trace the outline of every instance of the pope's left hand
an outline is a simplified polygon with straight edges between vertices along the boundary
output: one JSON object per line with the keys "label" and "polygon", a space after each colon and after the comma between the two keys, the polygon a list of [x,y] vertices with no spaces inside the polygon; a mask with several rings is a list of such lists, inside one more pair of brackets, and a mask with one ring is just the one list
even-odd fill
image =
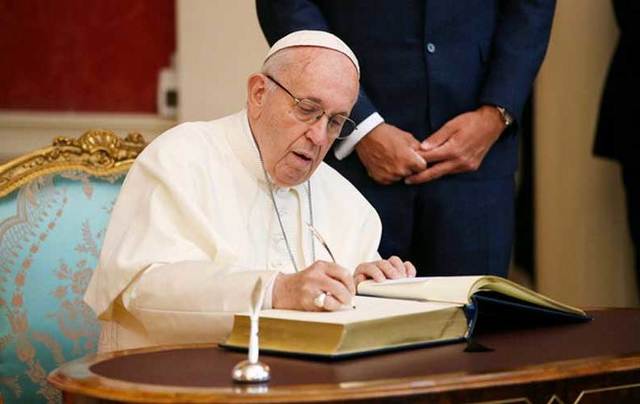
{"label": "pope's left hand", "polygon": [[505,125],[497,108],[490,106],[483,106],[476,110],[458,115],[449,121],[427,139],[422,142],[419,153],[427,162],[428,166],[425,170],[405,178],[405,184],[418,184],[433,180],[445,175],[478,170],[486,154],[496,140],[505,129]]}
{"label": "pope's left hand", "polygon": [[402,261],[398,256],[393,256],[386,260],[381,260],[359,264],[353,275],[356,286],[361,282],[367,279],[372,279],[377,282],[378,282],[388,279],[411,278],[416,276],[416,270],[412,263],[408,261]]}

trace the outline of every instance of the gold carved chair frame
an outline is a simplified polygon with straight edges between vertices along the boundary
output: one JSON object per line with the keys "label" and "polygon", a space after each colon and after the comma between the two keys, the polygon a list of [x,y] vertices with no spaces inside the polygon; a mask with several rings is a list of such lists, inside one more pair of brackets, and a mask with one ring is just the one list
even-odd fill
{"label": "gold carved chair frame", "polygon": [[147,144],[141,133],[130,133],[123,139],[111,131],[103,130],[90,130],[77,138],[59,137],[55,138],[51,146],[40,149],[0,165],[0,197],[7,195],[23,185],[43,175],[73,170],[99,176],[106,176],[126,172],[130,167],[137,156]]}

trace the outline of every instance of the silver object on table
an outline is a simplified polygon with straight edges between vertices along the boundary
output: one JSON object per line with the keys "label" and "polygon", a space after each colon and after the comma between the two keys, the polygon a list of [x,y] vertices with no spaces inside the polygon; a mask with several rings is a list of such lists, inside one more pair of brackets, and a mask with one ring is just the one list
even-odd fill
{"label": "silver object on table", "polygon": [[242,361],[235,365],[232,371],[232,377],[234,381],[242,383],[262,383],[270,380],[270,367],[266,364],[259,361],[259,340],[258,333],[259,327],[258,323],[260,310],[262,306],[264,295],[262,288],[262,281],[260,277],[256,282],[251,295],[250,330],[248,356],[247,360]]}

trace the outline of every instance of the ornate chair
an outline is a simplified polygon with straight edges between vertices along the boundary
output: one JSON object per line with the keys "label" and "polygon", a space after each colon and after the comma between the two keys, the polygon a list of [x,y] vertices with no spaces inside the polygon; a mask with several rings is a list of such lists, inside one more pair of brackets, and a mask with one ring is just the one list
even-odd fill
{"label": "ornate chair", "polygon": [[54,140],[53,145],[0,165],[0,403],[4,397],[5,403],[60,402],[60,394],[45,382],[47,373],[64,362],[95,351],[99,329],[95,316],[81,299],[96,263],[110,213],[126,172],[146,144],[141,134],[130,134],[123,140],[110,131],[93,130],[85,133],[77,139],[59,137]]}

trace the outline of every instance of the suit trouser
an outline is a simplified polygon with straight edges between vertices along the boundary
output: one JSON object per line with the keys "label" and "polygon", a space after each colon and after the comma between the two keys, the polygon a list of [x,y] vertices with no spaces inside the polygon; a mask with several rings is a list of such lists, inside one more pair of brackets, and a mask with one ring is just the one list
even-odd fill
{"label": "suit trouser", "polygon": [[[338,162],[330,158],[328,162],[341,171],[375,207],[382,219],[383,233],[379,251],[383,258],[393,255],[413,262],[420,276],[492,274],[506,277],[510,262],[514,233],[514,209],[515,187],[513,175],[490,179],[471,178],[467,175],[451,175],[421,185],[406,185],[401,182],[386,186],[375,183],[361,170],[354,170],[353,162]],[[349,164],[350,170],[345,170],[345,164]],[[358,158],[350,155],[349,159]]]}

